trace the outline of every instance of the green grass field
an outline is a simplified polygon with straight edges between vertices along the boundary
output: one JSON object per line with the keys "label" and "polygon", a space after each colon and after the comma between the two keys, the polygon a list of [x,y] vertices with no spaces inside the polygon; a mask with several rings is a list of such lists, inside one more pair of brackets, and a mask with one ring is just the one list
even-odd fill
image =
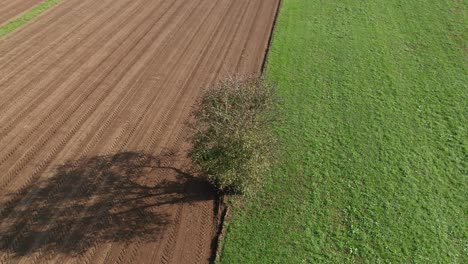
{"label": "green grass field", "polygon": [[220,263],[391,263],[468,263],[468,53],[467,2],[462,0],[436,0],[418,1],[396,0],[284,0],[268,61],[267,78],[278,83],[280,97],[284,98],[284,123],[274,126],[282,147],[282,161],[272,172],[263,191],[254,199],[231,211]]}
{"label": "green grass field", "polygon": [[24,25],[48,9],[55,5],[60,1],[58,0],[45,0],[45,1],[29,10],[20,16],[21,17],[16,18],[1,26],[0,27],[0,39],[10,33]]}

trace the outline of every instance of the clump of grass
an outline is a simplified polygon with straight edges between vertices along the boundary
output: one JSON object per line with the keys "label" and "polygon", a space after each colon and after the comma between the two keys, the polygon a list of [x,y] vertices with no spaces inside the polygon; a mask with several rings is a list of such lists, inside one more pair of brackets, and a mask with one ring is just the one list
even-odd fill
{"label": "clump of grass", "polygon": [[0,25],[0,39],[24,25],[38,16],[59,2],[59,0],[46,0],[40,4],[30,9],[20,16],[3,25]]}
{"label": "clump of grass", "polygon": [[251,194],[262,185],[265,173],[275,161],[275,139],[271,132],[271,124],[276,118],[277,101],[274,88],[259,78],[243,78],[237,77],[229,79],[206,91],[202,97],[199,106],[193,114],[192,133],[192,146],[189,155],[193,163],[206,179],[223,193]]}

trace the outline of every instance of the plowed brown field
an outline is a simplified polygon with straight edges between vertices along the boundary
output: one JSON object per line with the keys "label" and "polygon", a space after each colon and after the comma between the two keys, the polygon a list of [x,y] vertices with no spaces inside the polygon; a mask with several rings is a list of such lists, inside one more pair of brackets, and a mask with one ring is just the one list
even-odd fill
{"label": "plowed brown field", "polygon": [[18,16],[24,12],[44,1],[45,0],[0,0],[0,25],[1,25],[14,18]]}
{"label": "plowed brown field", "polygon": [[260,71],[278,2],[273,0],[67,0],[0,42],[0,263],[208,263],[216,225],[216,207],[213,194],[205,184],[190,174],[184,155],[187,145],[185,139],[185,123],[201,89],[231,74],[254,74]]}

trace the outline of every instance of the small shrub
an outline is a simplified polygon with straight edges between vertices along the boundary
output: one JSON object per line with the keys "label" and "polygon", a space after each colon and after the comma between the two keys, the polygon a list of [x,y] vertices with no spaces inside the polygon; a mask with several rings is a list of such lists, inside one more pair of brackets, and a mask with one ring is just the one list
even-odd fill
{"label": "small shrub", "polygon": [[262,184],[264,174],[273,163],[275,155],[275,141],[271,131],[271,124],[276,117],[276,111],[277,102],[274,88],[258,78],[232,78],[208,90],[204,94],[197,109],[193,114],[192,133],[192,148],[189,153],[193,163],[200,171],[204,177],[224,193],[235,193],[246,194],[251,193]]}

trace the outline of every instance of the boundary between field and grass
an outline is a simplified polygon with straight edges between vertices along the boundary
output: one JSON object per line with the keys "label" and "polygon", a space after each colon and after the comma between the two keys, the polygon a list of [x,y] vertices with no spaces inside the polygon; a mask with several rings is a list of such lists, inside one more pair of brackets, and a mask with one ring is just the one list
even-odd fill
{"label": "boundary between field and grass", "polygon": [[[214,215],[218,218],[218,223],[217,227],[216,234],[212,242],[212,254],[210,258],[210,263],[218,263],[221,255],[222,247],[222,242],[225,236],[226,231],[224,223],[229,213],[229,206],[225,202],[224,195],[219,195],[216,199],[216,203],[215,210],[218,212]],[[279,0],[277,6],[275,10],[274,19],[270,31],[267,45],[265,51],[260,71],[261,76],[265,75],[268,60],[268,56],[273,39],[275,30],[277,25],[277,22],[279,15],[283,2],[283,0]]]}
{"label": "boundary between field and grass", "polygon": [[276,8],[274,18],[270,32],[270,33],[267,46],[265,51],[261,68],[261,75],[264,76],[265,74],[267,64],[268,60],[268,54],[269,54],[273,39],[275,31],[277,24],[278,19],[281,7],[282,7],[283,0],[279,0]]}
{"label": "boundary between field and grass", "polygon": [[0,26],[0,39],[4,38],[4,37],[23,26],[49,9],[54,6],[58,4],[60,0],[46,0],[39,4],[24,12],[17,17],[11,20]]}

